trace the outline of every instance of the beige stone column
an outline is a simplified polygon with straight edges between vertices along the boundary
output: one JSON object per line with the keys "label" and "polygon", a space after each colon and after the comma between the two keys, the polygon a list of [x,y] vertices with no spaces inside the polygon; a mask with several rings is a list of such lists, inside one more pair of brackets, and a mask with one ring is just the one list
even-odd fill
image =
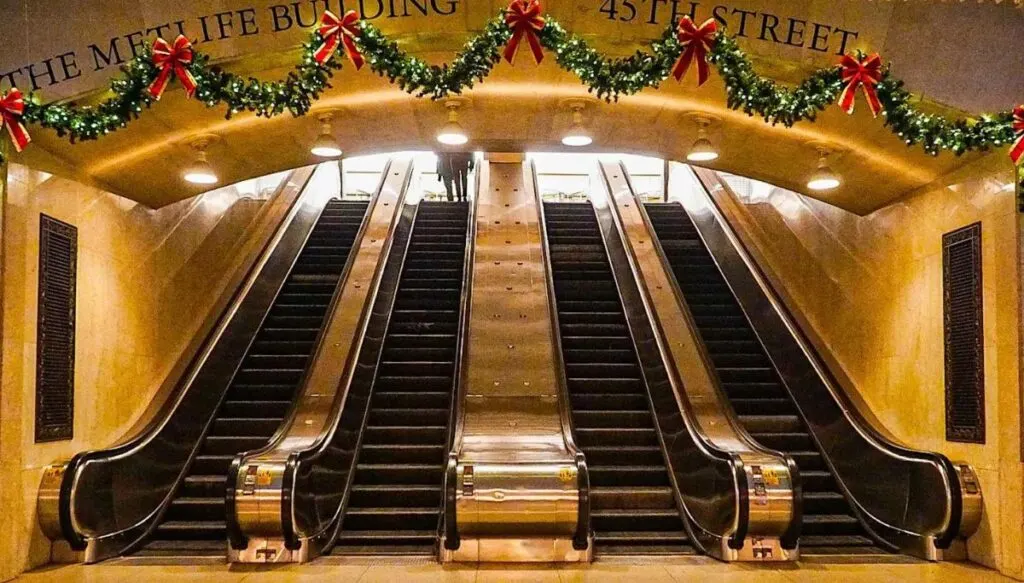
{"label": "beige stone column", "polygon": [[[9,517],[21,516],[21,450],[21,427],[17,407],[20,400],[10,393],[20,389],[4,383],[4,359],[7,355],[7,341],[4,337],[0,345],[0,461],[0,516]],[[9,145],[6,135],[0,134],[0,156],[4,161],[0,166],[0,339],[3,335],[5,303],[4,286],[6,282],[6,257],[4,241],[6,237],[7,185]],[[13,520],[0,520],[0,582],[10,579],[21,573],[21,567],[16,555],[18,532],[16,526],[21,521]]]}

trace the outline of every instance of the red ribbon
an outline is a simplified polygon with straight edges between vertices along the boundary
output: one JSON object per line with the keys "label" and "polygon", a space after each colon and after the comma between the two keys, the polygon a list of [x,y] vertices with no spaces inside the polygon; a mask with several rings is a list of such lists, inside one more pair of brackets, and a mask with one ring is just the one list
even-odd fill
{"label": "red ribbon", "polygon": [[1010,156],[1015,165],[1019,165],[1024,162],[1024,105],[1019,105],[1013,111],[1013,128],[1017,136],[1017,139],[1010,152]]}
{"label": "red ribbon", "polygon": [[506,11],[505,22],[513,31],[513,35],[506,47],[503,56],[510,64],[514,62],[522,37],[526,37],[536,62],[540,64],[543,58],[543,54],[539,39],[538,34],[546,25],[545,20],[541,16],[541,6],[538,0],[513,0]]}
{"label": "red ribbon", "polygon": [[708,51],[713,48],[717,31],[717,23],[712,17],[698,27],[689,16],[683,16],[678,23],[676,34],[678,42],[683,46],[683,50],[673,69],[672,73],[676,80],[680,81],[696,58],[698,70],[698,86],[702,85],[708,80],[710,72],[707,57]]}
{"label": "red ribbon", "polygon": [[881,71],[882,63],[878,53],[862,58],[856,58],[851,55],[843,55],[840,64],[842,68],[842,80],[846,84],[841,95],[839,103],[840,107],[849,114],[854,113],[855,95],[858,88],[862,86],[873,116],[877,116],[882,110],[882,105],[878,97],[876,88],[882,77]]}
{"label": "red ribbon", "polygon": [[357,70],[361,69],[365,61],[354,40],[360,36],[360,30],[357,24],[360,19],[359,15],[353,10],[348,11],[343,18],[339,19],[336,15],[328,10],[321,16],[321,24],[318,32],[323,39],[323,43],[316,52],[314,56],[317,63],[323,66],[332,56],[340,44],[344,45],[347,54]]}
{"label": "red ribbon", "polygon": [[31,138],[21,120],[25,107],[23,95],[17,88],[11,88],[0,100],[0,129],[6,125],[12,141],[17,152],[22,152],[27,145],[31,142]]}
{"label": "red ribbon", "polygon": [[155,99],[159,100],[167,87],[172,73],[178,78],[185,90],[187,96],[191,98],[196,90],[198,84],[187,67],[194,61],[194,53],[191,42],[183,35],[179,35],[172,44],[159,37],[153,44],[153,63],[160,71],[157,77],[149,87],[149,92]]}

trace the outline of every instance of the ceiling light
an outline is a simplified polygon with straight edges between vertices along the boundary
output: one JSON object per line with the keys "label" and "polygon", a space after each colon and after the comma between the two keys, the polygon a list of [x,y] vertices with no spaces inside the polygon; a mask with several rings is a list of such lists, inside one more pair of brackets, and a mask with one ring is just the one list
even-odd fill
{"label": "ceiling light", "polygon": [[693,144],[688,152],[686,157],[689,162],[707,162],[715,160],[719,158],[719,153],[709,139],[707,130],[711,123],[712,119],[702,116],[695,117],[698,128],[697,140]]}
{"label": "ceiling light", "polygon": [[444,104],[448,110],[448,120],[442,127],[438,133],[436,138],[441,144],[450,145],[462,145],[467,143],[469,139],[465,131],[458,121],[458,110],[461,104],[458,100],[449,100]]}
{"label": "ceiling light", "polygon": [[593,144],[593,139],[590,134],[583,125],[583,116],[582,112],[585,107],[585,102],[581,101],[576,101],[569,104],[573,111],[573,121],[571,127],[562,139],[562,144],[571,147],[584,147]]}
{"label": "ceiling light", "polygon": [[343,151],[340,145],[333,135],[332,127],[333,113],[323,113],[318,118],[321,124],[321,128],[320,133],[310,149],[311,153],[317,157],[326,158],[336,158],[341,156]]}
{"label": "ceiling light", "polygon": [[212,140],[208,137],[204,137],[194,140],[190,145],[196,153],[195,161],[191,165],[185,169],[183,176],[184,180],[192,184],[201,185],[212,185],[217,183],[219,179],[214,169],[207,159],[206,150]]}
{"label": "ceiling light", "polygon": [[812,174],[807,183],[808,189],[815,191],[825,191],[835,189],[841,185],[841,179],[838,174],[829,167],[827,163],[827,158],[831,152],[828,148],[822,147],[817,147],[819,157],[816,171]]}

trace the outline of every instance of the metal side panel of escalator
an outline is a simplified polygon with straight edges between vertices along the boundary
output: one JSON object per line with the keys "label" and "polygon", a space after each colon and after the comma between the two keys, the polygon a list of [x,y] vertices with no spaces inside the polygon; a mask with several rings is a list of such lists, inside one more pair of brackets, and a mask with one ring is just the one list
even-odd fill
{"label": "metal side panel of escalator", "polygon": [[694,552],[681,516],[643,376],[593,207],[588,203],[544,203],[544,212],[563,358],[577,440],[588,460],[591,490],[591,516],[596,554],[679,554]]}

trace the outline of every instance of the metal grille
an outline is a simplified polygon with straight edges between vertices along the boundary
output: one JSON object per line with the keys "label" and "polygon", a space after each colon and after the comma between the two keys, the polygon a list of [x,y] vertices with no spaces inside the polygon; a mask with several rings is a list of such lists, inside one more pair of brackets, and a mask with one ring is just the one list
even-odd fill
{"label": "metal grille", "polygon": [[975,443],[985,443],[983,316],[981,247],[981,223],[976,223],[943,235],[943,269],[946,435],[948,441]]}
{"label": "metal grille", "polygon": [[36,382],[35,435],[36,443],[71,439],[73,435],[76,272],[77,258],[77,228],[42,214],[40,223]]}

